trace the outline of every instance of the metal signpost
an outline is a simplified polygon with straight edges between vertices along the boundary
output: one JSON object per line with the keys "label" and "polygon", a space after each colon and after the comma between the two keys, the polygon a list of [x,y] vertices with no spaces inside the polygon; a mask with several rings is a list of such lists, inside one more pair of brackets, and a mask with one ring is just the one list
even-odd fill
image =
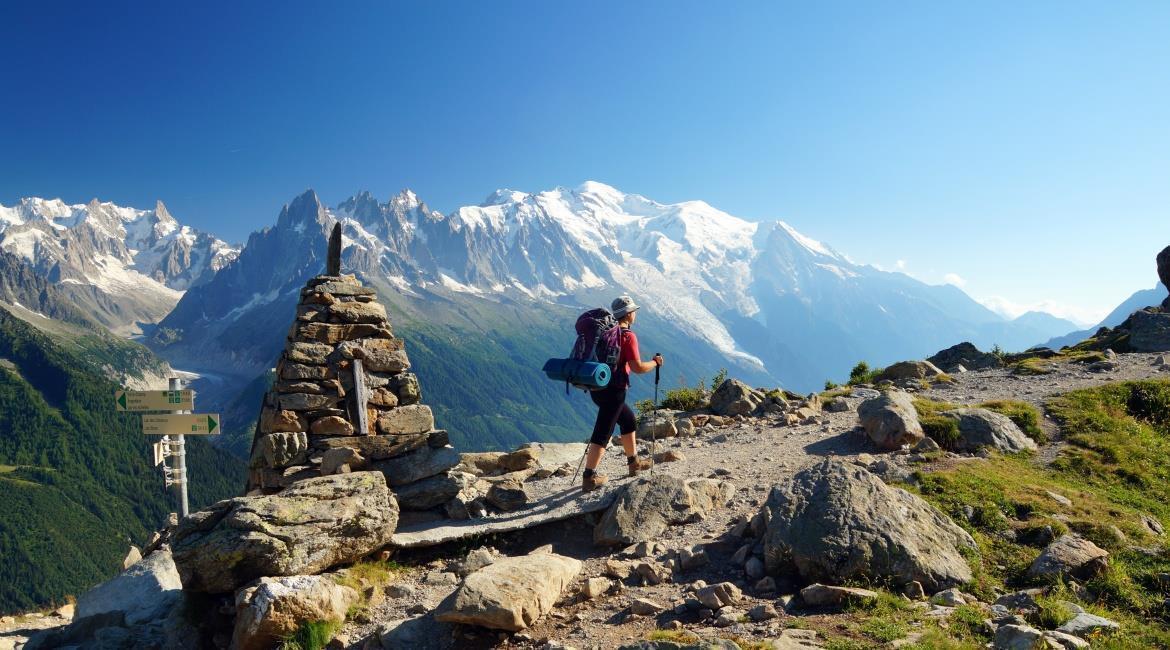
{"label": "metal signpost", "polygon": [[[153,445],[154,465],[162,465],[165,487],[179,486],[180,516],[188,517],[188,486],[185,453],[185,435],[217,435],[220,430],[220,419],[218,414],[196,414],[191,412],[194,408],[194,391],[181,389],[181,379],[169,378],[169,391],[139,391],[121,390],[115,391],[115,408],[119,411],[143,412],[143,434],[148,435],[161,435],[161,440]],[[171,468],[165,459],[173,456],[177,458],[176,467]]]}

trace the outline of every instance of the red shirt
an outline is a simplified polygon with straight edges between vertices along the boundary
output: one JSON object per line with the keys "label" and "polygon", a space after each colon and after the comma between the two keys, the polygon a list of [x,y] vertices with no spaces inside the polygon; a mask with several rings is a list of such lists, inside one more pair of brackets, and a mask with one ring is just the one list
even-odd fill
{"label": "red shirt", "polygon": [[620,352],[614,379],[610,385],[620,389],[627,389],[630,385],[630,372],[628,364],[632,362],[640,362],[640,354],[636,335],[630,330],[623,328]]}

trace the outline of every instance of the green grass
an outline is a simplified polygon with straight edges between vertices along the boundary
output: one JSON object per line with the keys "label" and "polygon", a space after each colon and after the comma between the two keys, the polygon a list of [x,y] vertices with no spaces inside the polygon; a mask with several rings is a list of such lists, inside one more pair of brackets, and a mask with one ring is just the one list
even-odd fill
{"label": "green grass", "polygon": [[[1141,522],[1142,514],[1170,523],[1170,468],[1163,459],[1170,457],[1170,380],[1123,382],[1056,396],[1045,407],[1060,422],[1068,444],[1047,468],[1024,456],[1000,456],[964,463],[939,471],[916,475],[917,483],[911,487],[970,532],[979,546],[979,554],[968,557],[976,579],[964,588],[987,601],[997,593],[1032,586],[1025,571],[1041,549],[1017,542],[1043,526],[1051,526],[1058,535],[1071,529],[1111,552],[1109,570],[1085,584],[1085,598],[1079,600],[1058,583],[1044,600],[1035,622],[1051,627],[1069,614],[1056,600],[1067,600],[1122,624],[1122,635],[1093,642],[1095,648],[1170,647],[1170,616],[1162,603],[1170,593],[1157,576],[1170,571],[1170,556],[1163,549],[1147,555],[1133,546],[1161,549],[1165,540],[1153,536]],[[1046,495],[1049,490],[1071,498],[1072,507],[1063,506]],[[947,405],[932,402],[921,407],[928,415],[945,409]],[[999,405],[1001,411],[1018,411],[1018,404]],[[1016,413],[1017,417],[1028,421],[1031,415]],[[968,632],[979,629],[972,619]],[[952,621],[951,632],[961,627]],[[1128,541],[1116,536],[1119,529]],[[972,510],[969,521],[964,510]]]}
{"label": "green grass", "polygon": [[1012,372],[1018,375],[1031,376],[1051,374],[1055,369],[1053,361],[1034,357],[1030,357],[1021,360],[1011,365]]}
{"label": "green grass", "polygon": [[307,621],[301,623],[297,630],[279,646],[280,650],[322,650],[341,628],[342,623],[338,621]]}
{"label": "green grass", "polygon": [[[959,438],[957,424],[953,426],[946,421],[955,421],[941,414],[946,411],[963,407],[958,404],[921,398],[915,398],[914,403],[925,433],[945,448]],[[980,403],[974,406],[995,412],[1008,417],[1020,428],[1023,433],[1040,444],[1047,442],[1047,438],[1040,426],[1041,412],[1030,403],[1016,400],[992,400]]]}

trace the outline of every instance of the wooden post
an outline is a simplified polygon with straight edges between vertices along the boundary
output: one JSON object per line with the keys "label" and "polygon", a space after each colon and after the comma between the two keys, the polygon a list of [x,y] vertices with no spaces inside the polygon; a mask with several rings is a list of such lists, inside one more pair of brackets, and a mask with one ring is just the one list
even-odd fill
{"label": "wooden post", "polygon": [[370,435],[368,411],[368,405],[371,397],[369,389],[365,381],[362,360],[356,358],[352,361],[355,409],[355,419],[356,429],[360,431],[360,435]]}

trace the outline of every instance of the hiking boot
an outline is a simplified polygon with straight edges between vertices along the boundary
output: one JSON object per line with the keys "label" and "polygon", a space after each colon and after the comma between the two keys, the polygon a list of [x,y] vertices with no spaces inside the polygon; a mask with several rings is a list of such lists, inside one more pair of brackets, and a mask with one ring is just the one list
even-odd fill
{"label": "hiking boot", "polygon": [[592,476],[583,476],[582,491],[587,492],[595,490],[601,487],[608,481],[608,477],[603,474],[594,473]]}
{"label": "hiking boot", "polygon": [[649,470],[654,464],[653,460],[640,458],[632,462],[627,462],[628,475],[632,477],[643,471]]}

